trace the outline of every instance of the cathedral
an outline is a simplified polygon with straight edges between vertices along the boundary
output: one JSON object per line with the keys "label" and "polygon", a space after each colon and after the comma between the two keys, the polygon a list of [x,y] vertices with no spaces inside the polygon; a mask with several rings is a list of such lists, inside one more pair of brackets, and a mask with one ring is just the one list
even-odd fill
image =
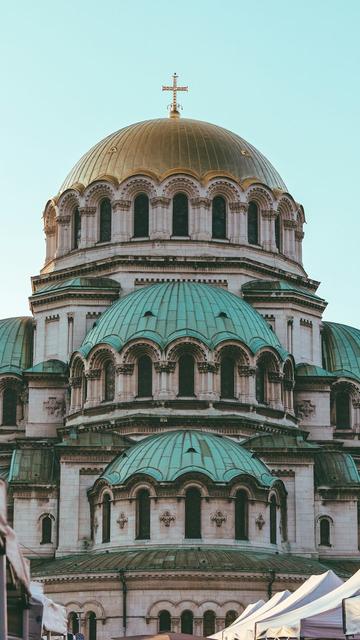
{"label": "cathedral", "polygon": [[99,141],[75,164],[55,196],[46,201],[43,216],[47,255],[38,275],[32,276],[31,315],[0,320],[0,474],[8,483],[9,519],[31,564],[32,578],[43,583],[46,595],[67,608],[70,631],[83,633],[86,640],[99,640],[166,631],[211,635],[232,622],[248,604],[282,590],[294,591],[308,576],[332,569],[344,578],[359,569],[360,519],[360,329],[322,320],[327,303],[317,293],[319,283],[307,274],[302,259],[305,211],[267,158],[239,135],[214,124],[180,117],[175,76],[170,116],[132,124]]}

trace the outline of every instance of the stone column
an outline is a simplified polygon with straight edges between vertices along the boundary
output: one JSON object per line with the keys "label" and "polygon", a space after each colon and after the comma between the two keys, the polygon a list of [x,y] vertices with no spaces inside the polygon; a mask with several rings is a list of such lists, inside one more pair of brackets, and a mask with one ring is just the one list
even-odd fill
{"label": "stone column", "polygon": [[269,251],[274,253],[278,253],[275,240],[275,220],[277,216],[276,212],[273,209],[261,210],[261,243],[264,250]]}
{"label": "stone column", "polygon": [[194,632],[193,630],[194,635],[201,636],[203,635],[203,618],[201,617],[194,617]]}
{"label": "stone column", "polygon": [[238,374],[240,381],[240,388],[235,391],[237,391],[236,395],[239,400],[244,403],[254,404],[256,395],[255,390],[255,382],[256,368],[245,365],[239,365],[237,369]]}
{"label": "stone column", "polygon": [[247,212],[248,206],[246,203],[236,202],[231,202],[229,205],[229,220],[228,235],[230,242],[238,244],[243,244],[247,243]]}
{"label": "stone column", "polygon": [[134,371],[134,363],[126,363],[115,366],[116,372],[118,380],[118,385],[117,394],[119,401],[124,401],[131,400],[135,396],[135,392],[131,389],[131,377]]}
{"label": "stone column", "polygon": [[81,394],[82,380],[81,376],[80,376],[70,378],[69,384],[71,389],[71,396],[70,413],[78,412],[81,408]]}
{"label": "stone column", "polygon": [[69,215],[58,216],[58,244],[56,252],[55,257],[60,257],[67,253],[71,250],[71,216]]}
{"label": "stone column", "polygon": [[295,239],[295,230],[298,224],[293,220],[289,220],[285,219],[283,222],[283,227],[284,231],[283,242],[284,243],[283,252],[291,259],[296,260]]}
{"label": "stone column", "polygon": [[158,392],[158,399],[168,399],[172,397],[170,391],[169,378],[170,378],[169,374],[175,370],[176,363],[171,361],[164,361],[160,362],[155,362],[154,365],[155,370],[160,374],[160,380]]}
{"label": "stone column", "polygon": [[283,409],[282,396],[282,390],[283,374],[276,371],[268,371],[268,388],[267,401],[270,405],[273,408],[281,410]]}
{"label": "stone column", "polygon": [[86,401],[84,407],[89,408],[93,406],[97,406],[102,400],[101,385],[101,369],[93,369],[86,373],[87,383],[87,396]]}
{"label": "stone column", "polygon": [[214,363],[205,361],[203,362],[199,362],[197,366],[201,383],[199,396],[199,399],[206,400],[216,400],[216,393],[214,387],[214,374],[216,374],[218,370],[218,366]]}
{"label": "stone column", "polygon": [[192,240],[202,240],[207,241],[211,240],[212,233],[211,203],[210,199],[201,197],[191,199],[192,213],[193,219],[190,228]]}
{"label": "stone column", "polygon": [[150,239],[166,239],[170,238],[172,231],[171,213],[169,207],[171,201],[170,198],[164,197],[155,197],[150,200],[149,223],[149,233]]}
{"label": "stone column", "polygon": [[79,211],[81,218],[81,236],[80,241],[79,248],[85,248],[83,247],[93,246],[97,242],[98,238],[96,220],[96,207],[80,207]]}
{"label": "stone column", "polygon": [[296,254],[296,258],[299,263],[302,264],[302,241],[304,237],[304,232],[302,231],[296,230],[295,233]]}
{"label": "stone column", "polygon": [[131,210],[131,200],[116,200],[112,202],[112,208],[113,216],[112,221],[113,225],[112,236],[114,242],[125,242],[130,240],[133,235],[133,228]]}

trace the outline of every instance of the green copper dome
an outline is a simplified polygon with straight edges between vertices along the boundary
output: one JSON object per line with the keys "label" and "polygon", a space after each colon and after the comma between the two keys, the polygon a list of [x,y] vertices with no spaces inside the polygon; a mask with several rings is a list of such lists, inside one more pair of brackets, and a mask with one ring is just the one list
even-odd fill
{"label": "green copper dome", "polygon": [[85,357],[96,344],[107,343],[119,351],[128,341],[138,338],[148,338],[163,348],[175,339],[186,336],[196,338],[212,349],[222,342],[229,339],[241,341],[255,354],[259,349],[265,346],[274,347],[284,359],[286,353],[277,338],[261,315],[241,298],[223,289],[208,285],[191,282],[174,282],[158,284],[142,288],[117,301],[101,316],[96,325],[87,335],[80,349]]}
{"label": "green copper dome", "polygon": [[242,475],[252,476],[258,484],[264,487],[270,487],[276,480],[265,465],[253,454],[237,443],[226,437],[200,431],[182,430],[158,434],[148,437],[127,450],[114,460],[105,470],[101,477],[113,485],[123,484],[132,476],[136,474],[146,474],[158,482],[173,482],[182,475],[189,473],[202,473],[216,483],[227,483],[236,477]]}
{"label": "green copper dome", "polygon": [[324,322],[323,337],[323,352],[324,366],[327,370],[335,373],[339,376],[349,377],[360,381],[360,330],[346,325],[330,322]]}
{"label": "green copper dome", "polygon": [[17,317],[0,320],[0,374],[7,373],[11,373],[21,375],[24,369],[28,368],[32,363],[33,321],[31,317]]}

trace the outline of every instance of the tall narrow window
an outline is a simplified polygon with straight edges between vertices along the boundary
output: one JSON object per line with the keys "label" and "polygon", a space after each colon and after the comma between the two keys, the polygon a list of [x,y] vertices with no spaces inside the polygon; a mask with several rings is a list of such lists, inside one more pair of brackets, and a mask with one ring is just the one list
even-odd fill
{"label": "tall narrow window", "polygon": [[204,613],[203,620],[203,636],[206,637],[211,635],[215,633],[215,625],[216,617],[214,611],[210,610],[209,610]]}
{"label": "tall narrow window", "polygon": [[136,500],[136,528],[137,532],[136,535],[137,539],[150,539],[150,495],[148,490],[143,489],[138,492]]}
{"label": "tall narrow window", "polygon": [[172,235],[175,236],[185,237],[188,236],[188,198],[186,194],[182,193],[179,193],[174,196],[173,201],[173,230]]}
{"label": "tall narrow window", "polygon": [[88,640],[97,640],[97,624],[96,615],[94,612],[90,611],[88,615]]}
{"label": "tall narrow window", "polygon": [[256,398],[257,402],[263,404],[266,400],[266,367],[264,362],[260,360],[256,367]]}
{"label": "tall narrow window", "polygon": [[236,493],[235,500],[235,539],[240,540],[248,540],[248,496],[245,490],[240,490]]}
{"label": "tall narrow window", "polygon": [[111,401],[114,399],[115,391],[115,369],[114,364],[112,360],[108,360],[104,366],[104,401]]}
{"label": "tall narrow window", "polygon": [[81,406],[85,406],[84,405],[87,399],[87,378],[84,371],[84,369],[83,367],[81,378]]}
{"label": "tall narrow window", "polygon": [[279,215],[275,218],[275,243],[277,248],[280,253],[282,249],[281,243],[282,245],[281,230],[281,219]]}
{"label": "tall narrow window", "polygon": [[102,504],[102,542],[104,543],[110,541],[111,527],[111,496],[108,494],[104,494]]}
{"label": "tall narrow window", "polygon": [[258,207],[255,202],[251,201],[248,207],[247,232],[248,236],[248,243],[255,245],[259,244],[259,222]]}
{"label": "tall narrow window", "polygon": [[330,522],[328,518],[321,518],[320,521],[320,545],[331,547],[330,540]]}
{"label": "tall narrow window", "polygon": [[73,213],[73,249],[77,249],[79,247],[81,236],[81,219],[80,212],[78,207],[76,207]]}
{"label": "tall narrow window", "polygon": [[226,612],[225,619],[225,628],[227,628],[229,626],[235,621],[238,616],[237,612],[234,610],[229,610]]}
{"label": "tall narrow window", "polygon": [[52,542],[52,519],[50,515],[47,515],[42,518],[41,523],[41,539],[40,544],[48,544]]}
{"label": "tall narrow window", "polygon": [[134,201],[134,237],[140,237],[144,238],[149,236],[149,197],[145,194],[139,194]]}
{"label": "tall narrow window", "polygon": [[181,633],[186,634],[188,634],[192,635],[193,633],[193,614],[190,610],[186,610],[181,613]]}
{"label": "tall narrow window", "polygon": [[152,361],[150,357],[146,355],[139,357],[137,365],[138,365],[138,397],[152,397]]}
{"label": "tall narrow window", "polygon": [[74,634],[78,633],[79,631],[79,616],[76,612],[72,612],[69,614],[68,623],[69,631]]}
{"label": "tall narrow window", "polygon": [[234,362],[233,358],[229,357],[223,357],[221,361],[221,367],[220,371],[221,381],[221,397],[225,399],[234,399],[235,395],[235,369]]}
{"label": "tall narrow window", "polygon": [[17,410],[17,394],[15,390],[11,388],[5,388],[3,395],[3,409],[2,424],[5,426],[15,426],[17,422],[16,418]]}
{"label": "tall narrow window", "polygon": [[212,202],[212,237],[215,239],[226,239],[226,203],[225,199],[221,196],[216,196]]}
{"label": "tall narrow window", "polygon": [[349,393],[345,391],[338,391],[336,395],[335,401],[336,413],[336,429],[351,429],[350,399]]}
{"label": "tall narrow window", "polygon": [[194,368],[194,360],[193,356],[187,354],[183,354],[179,359],[178,365],[179,373],[179,397],[190,397],[194,396],[194,377],[195,373]]}
{"label": "tall narrow window", "polygon": [[100,204],[100,229],[99,238],[100,242],[108,242],[111,240],[112,222],[112,212],[110,200],[108,198],[104,198]]}
{"label": "tall narrow window", "polygon": [[186,491],[185,500],[185,538],[197,539],[201,538],[201,496],[200,492],[197,488],[191,487]]}
{"label": "tall narrow window", "polygon": [[270,543],[273,544],[277,544],[277,510],[276,499],[274,495],[272,495],[270,499]]}
{"label": "tall narrow window", "polygon": [[159,632],[164,632],[171,631],[171,616],[168,610],[161,610],[158,617],[159,618],[158,629]]}

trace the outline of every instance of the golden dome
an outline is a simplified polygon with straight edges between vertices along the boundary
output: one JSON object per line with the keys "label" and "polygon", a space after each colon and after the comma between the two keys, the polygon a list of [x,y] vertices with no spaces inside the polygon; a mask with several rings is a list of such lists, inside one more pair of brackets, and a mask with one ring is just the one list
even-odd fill
{"label": "golden dome", "polygon": [[197,120],[164,118],[146,121],[130,125],[110,135],[91,148],[78,162],[68,175],[61,188],[61,192],[77,184],[85,187],[95,180],[106,177],[114,178],[120,182],[132,175],[143,174],[152,176],[159,180],[178,172],[190,174],[200,180],[205,180],[215,176],[227,176],[241,183],[245,180],[254,179],[271,187],[286,190],[286,186],[277,172],[268,160],[254,147],[237,135],[219,126]]}

